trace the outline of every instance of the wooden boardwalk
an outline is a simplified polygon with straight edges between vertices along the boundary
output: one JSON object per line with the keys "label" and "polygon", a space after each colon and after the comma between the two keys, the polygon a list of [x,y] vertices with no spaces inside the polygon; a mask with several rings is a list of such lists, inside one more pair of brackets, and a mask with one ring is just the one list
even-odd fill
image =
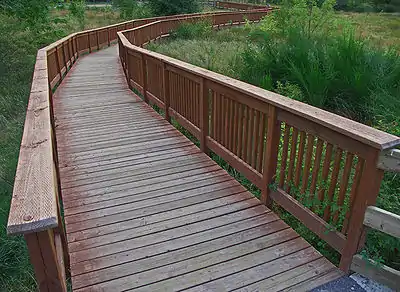
{"label": "wooden boardwalk", "polygon": [[70,257],[73,291],[278,291],[286,289],[296,291],[308,290],[341,276],[341,272],[228,174],[139,98],[128,89],[115,46],[83,57],[71,70],[54,96],[54,111],[62,193]]}

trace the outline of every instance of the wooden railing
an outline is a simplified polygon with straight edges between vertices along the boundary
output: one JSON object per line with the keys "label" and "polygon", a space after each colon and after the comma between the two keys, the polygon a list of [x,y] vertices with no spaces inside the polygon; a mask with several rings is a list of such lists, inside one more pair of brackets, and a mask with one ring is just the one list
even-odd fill
{"label": "wooden railing", "polygon": [[[395,290],[400,288],[400,271],[396,270],[385,265],[380,264],[370,259],[365,259],[362,255],[357,254],[353,258],[351,266],[351,270],[352,270],[371,279],[375,280],[382,283]],[[366,209],[364,220],[364,225],[368,227],[385,233],[397,238],[400,238],[400,216],[376,207],[371,206]]]}
{"label": "wooden railing", "polygon": [[[61,212],[61,200],[58,170],[58,161],[52,103],[53,92],[62,81],[80,54],[90,53],[116,41],[118,31],[124,30],[167,19],[197,17],[203,14],[172,16],[135,20],[72,34],[38,51],[35,66],[21,145],[7,228],[9,235],[24,234],[40,291],[67,291],[65,279],[69,269],[69,261],[68,250]],[[231,11],[204,14],[208,17],[234,15]]]}
{"label": "wooden railing", "polygon": [[241,10],[249,10],[262,9],[266,7],[266,6],[255,4],[245,3],[241,3],[225,1],[213,1],[209,2],[215,7],[221,9]]}
{"label": "wooden railing", "polygon": [[367,207],[375,205],[384,171],[378,167],[383,152],[400,144],[400,138],[345,118],[251,85],[142,48],[148,42],[162,37],[182,22],[206,19],[216,26],[228,23],[239,24],[246,19],[255,20],[267,12],[252,11],[239,14],[190,19],[185,18],[158,21],[118,33],[120,58],[130,87],[142,94],[145,101],[156,105],[165,111],[165,117],[169,122],[172,118],[199,139],[201,148],[206,154],[211,150],[227,162],[261,190],[261,200],[270,207],[273,201],[288,211],[341,254],[340,268],[347,272],[354,256],[363,245],[363,218]]}

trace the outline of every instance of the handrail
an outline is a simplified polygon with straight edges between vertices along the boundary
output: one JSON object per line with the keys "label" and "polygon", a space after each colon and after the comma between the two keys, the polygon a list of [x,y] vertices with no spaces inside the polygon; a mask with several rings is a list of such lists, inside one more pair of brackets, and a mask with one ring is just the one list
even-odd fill
{"label": "handrail", "polygon": [[[57,143],[54,124],[52,95],[80,54],[88,53],[109,45],[117,40],[117,32],[160,20],[172,19],[177,16],[166,16],[128,21],[104,27],[71,34],[39,50],[37,55],[24,128],[11,203],[7,229],[8,235],[24,234],[40,291],[67,291],[65,279],[69,268],[69,258],[65,232],[60,207],[62,199],[60,192],[58,169]],[[203,14],[210,17],[217,15],[232,15],[232,12],[214,12]],[[190,17],[190,15],[181,15],[178,17]],[[196,17],[202,14],[195,14],[191,17]]]}
{"label": "handrail", "polygon": [[[165,117],[169,122],[171,117],[199,139],[201,149],[207,153],[211,150],[240,172],[262,191],[261,200],[268,205],[273,201],[289,211],[311,230],[342,254],[340,268],[348,272],[353,256],[363,244],[363,217],[367,206],[374,205],[379,191],[383,170],[378,167],[381,152],[400,145],[400,138],[326,111],[228,77],[142,48],[146,43],[164,36],[184,22],[201,20],[206,18],[192,17],[157,21],[118,33],[120,56],[129,86],[142,94],[145,101],[155,104],[165,111]],[[213,26],[240,24],[247,20],[258,20],[269,11],[249,11],[239,15],[207,17]]]}
{"label": "handrail", "polygon": [[[396,270],[385,265],[381,265],[370,259],[365,259],[362,255],[353,255],[351,270],[383,284],[395,290],[399,288],[400,278],[400,271]],[[376,230],[380,231],[400,239],[400,216],[382,209],[370,205],[365,212],[364,225]]]}

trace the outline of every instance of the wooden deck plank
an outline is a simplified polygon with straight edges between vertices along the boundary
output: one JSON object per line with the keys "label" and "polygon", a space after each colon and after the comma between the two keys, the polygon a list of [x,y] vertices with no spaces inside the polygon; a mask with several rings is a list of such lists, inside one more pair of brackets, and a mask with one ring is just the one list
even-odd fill
{"label": "wooden deck plank", "polygon": [[226,236],[235,234],[253,228],[264,228],[263,226],[272,222],[282,222],[276,215],[271,212],[269,212],[264,215],[255,216],[245,219],[204,230],[202,232],[191,234],[155,244],[154,245],[146,246],[103,257],[93,259],[89,261],[84,261],[77,263],[72,271],[73,275],[86,273],[90,271],[94,271],[120,265],[142,259],[147,258],[151,256],[158,255],[203,243]]}
{"label": "wooden deck plank", "polygon": [[129,90],[114,47],[79,58],[54,95],[54,106],[61,186],[71,265],[73,291],[173,291],[187,289],[194,291],[226,291],[236,289],[243,291],[257,291],[305,288],[335,278],[338,274],[337,269],[325,259],[287,225],[178,131]]}
{"label": "wooden deck plank", "polygon": [[72,278],[74,285],[78,288],[88,286],[99,283],[112,280],[116,278],[130,275],[175,263],[186,259],[189,252],[191,258],[199,256],[229,247],[233,246],[244,241],[248,241],[262,237],[283,230],[287,230],[288,226],[281,221],[277,220],[258,227],[248,229],[224,236],[220,237],[204,242],[189,246],[164,254],[164,253],[141,259],[116,266],[109,267],[98,271],[94,271],[76,276]]}

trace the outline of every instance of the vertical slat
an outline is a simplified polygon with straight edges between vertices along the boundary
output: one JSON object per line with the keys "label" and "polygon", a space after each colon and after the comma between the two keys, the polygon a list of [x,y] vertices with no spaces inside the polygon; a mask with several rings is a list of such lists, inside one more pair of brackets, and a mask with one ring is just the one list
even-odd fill
{"label": "vertical slat", "polygon": [[97,50],[101,49],[100,48],[99,43],[99,32],[100,31],[96,30],[96,36]]}
{"label": "vertical slat", "polygon": [[229,150],[233,152],[233,139],[234,119],[234,102],[231,98],[229,104],[229,139],[228,143],[229,147]]}
{"label": "vertical slat", "polygon": [[229,99],[225,96],[223,96],[224,100],[223,105],[224,121],[223,119],[224,125],[224,133],[223,145],[228,148],[229,122]]}
{"label": "vertical slat", "polygon": [[290,135],[290,126],[287,124],[285,124],[284,133],[283,143],[282,154],[280,172],[280,177],[279,184],[278,184],[280,188],[283,188],[285,180],[286,171],[288,152],[289,141]]}
{"label": "vertical slat", "polygon": [[170,87],[169,73],[166,67],[166,65],[163,61],[162,74],[163,90],[163,94],[165,109],[165,119],[170,123],[171,121],[169,112],[170,104],[170,91],[169,87]]}
{"label": "vertical slat", "polygon": [[319,171],[321,163],[321,161],[323,146],[324,141],[318,138],[316,149],[315,159],[314,162],[312,174],[312,180],[310,188],[310,195],[311,193],[313,199],[315,191],[316,190],[316,186],[318,178]]}
{"label": "vertical slat", "polygon": [[351,217],[349,223],[346,244],[343,250],[339,266],[339,268],[345,272],[348,272],[352,261],[353,256],[357,253],[357,251],[363,247],[365,237],[362,236],[364,229],[363,223],[364,219],[364,215],[367,207],[375,204],[379,191],[384,172],[376,167],[379,159],[380,150],[370,149],[369,153],[369,157],[366,158],[365,165],[360,180],[359,186],[357,189],[357,194],[355,195],[353,207],[351,211]]}
{"label": "vertical slat", "polygon": [[62,79],[62,75],[61,68],[59,58],[58,46],[57,45],[55,50],[56,56],[56,63],[58,72],[60,76],[60,83]]}
{"label": "vertical slat", "polygon": [[234,115],[233,122],[233,135],[232,139],[233,146],[232,150],[235,155],[237,155],[238,145],[238,130],[239,118],[238,116],[239,106],[238,102],[234,101],[234,112],[233,117]]}
{"label": "vertical slat", "polygon": [[272,203],[269,195],[270,191],[270,184],[274,182],[275,177],[278,158],[278,154],[280,138],[280,130],[281,132],[280,122],[277,118],[277,112],[276,107],[269,105],[268,116],[267,141],[266,154],[264,160],[263,183],[263,187],[261,195],[261,201],[265,204],[270,207]]}
{"label": "vertical slat", "polygon": [[[352,167],[354,155],[353,154],[348,152],[346,156],[346,160],[342,176],[341,181],[337,203],[338,207],[342,207],[344,203],[346,193],[349,179]],[[339,210],[337,210],[334,215],[333,220],[334,223],[336,224],[338,220],[339,216]]]}
{"label": "vertical slat", "polygon": [[249,121],[247,135],[248,133],[247,142],[247,151],[245,161],[250,165],[251,165],[252,155],[253,154],[252,152],[253,146],[252,148],[253,137],[252,137],[254,125],[254,112],[253,108],[249,108]]}
{"label": "vertical slat", "polygon": [[362,171],[364,167],[364,160],[359,158],[358,157],[358,161],[356,167],[351,190],[350,194],[349,203],[349,209],[346,213],[341,232],[344,234],[346,234],[350,217],[351,215],[351,210],[352,210],[355,197],[358,192],[358,189],[362,172]]}
{"label": "vertical slat", "polygon": [[296,167],[295,174],[294,185],[297,189],[298,188],[300,181],[300,176],[303,164],[304,151],[305,147],[305,137],[306,135],[304,131],[301,131],[300,134],[299,149],[297,154]]}
{"label": "vertical slat", "polygon": [[218,121],[217,114],[218,116],[217,101],[217,94],[214,90],[212,93],[213,98],[213,102],[212,106],[213,110],[213,115],[212,126],[213,124],[212,131],[213,137],[216,141],[217,139],[217,125]]}
{"label": "vertical slat", "polygon": [[287,192],[290,192],[290,186],[292,182],[293,178],[294,167],[295,163],[296,151],[297,147],[298,131],[296,128],[293,128],[292,134],[291,145],[290,155],[289,162],[288,174],[287,181]]}
{"label": "vertical slat", "polygon": [[251,165],[255,170],[256,167],[257,155],[259,155],[258,148],[258,142],[260,138],[259,133],[260,113],[257,109],[255,112],[255,118],[253,135],[254,141],[252,149],[253,153]]}
{"label": "vertical slat", "polygon": [[308,184],[309,178],[310,169],[313,151],[314,149],[314,136],[310,134],[309,134],[307,138],[307,147],[306,158],[304,163],[303,174],[303,178],[302,182],[301,193],[304,194],[306,190]]}
{"label": "vertical slat", "polygon": [[200,148],[203,152],[208,154],[209,152],[206,145],[206,139],[209,134],[209,92],[206,86],[206,83],[204,77],[201,81],[200,86],[200,95],[199,93],[200,101],[200,134],[201,132],[200,139]]}
{"label": "vertical slat", "polygon": [[241,157],[245,162],[246,160],[247,149],[248,139],[248,128],[249,112],[248,108],[246,105],[242,105],[244,106],[244,117],[243,134],[242,149],[242,153]]}
{"label": "vertical slat", "polygon": [[111,29],[107,28],[107,43],[109,47],[111,45],[110,30]]}
{"label": "vertical slat", "polygon": [[[326,184],[330,168],[332,152],[332,148],[333,148],[332,144],[328,143],[326,149],[323,167],[322,174],[322,178],[323,184]],[[322,185],[319,190],[318,193],[318,200],[320,203],[321,204],[324,199],[326,187],[325,185]]]}
{"label": "vertical slat", "polygon": [[343,150],[339,148],[337,148],[335,155],[333,171],[332,170],[330,185],[328,190],[328,194],[327,198],[328,206],[327,205],[324,211],[324,220],[327,221],[329,220],[331,213],[331,205],[336,188],[338,178],[340,169],[340,165],[342,157]]}
{"label": "vertical slat", "polygon": [[147,74],[146,61],[144,55],[145,54],[141,54],[141,66],[142,72],[141,70],[143,85],[143,97],[145,102],[147,103],[149,102],[147,94]]}
{"label": "vertical slat", "polygon": [[257,171],[261,173],[262,171],[264,155],[264,137],[266,130],[266,123],[267,119],[265,118],[266,114],[262,112],[260,114],[260,119],[259,136],[257,150],[258,154],[257,163]]}
{"label": "vertical slat", "polygon": [[90,33],[87,33],[88,39],[88,45],[89,53],[91,53],[91,49],[90,38]]}
{"label": "vertical slat", "polygon": [[238,112],[239,113],[238,120],[238,143],[237,156],[241,158],[242,156],[243,146],[242,148],[243,140],[243,131],[244,123],[243,119],[244,117],[243,113],[244,113],[243,105],[239,103],[238,106],[239,107]]}

